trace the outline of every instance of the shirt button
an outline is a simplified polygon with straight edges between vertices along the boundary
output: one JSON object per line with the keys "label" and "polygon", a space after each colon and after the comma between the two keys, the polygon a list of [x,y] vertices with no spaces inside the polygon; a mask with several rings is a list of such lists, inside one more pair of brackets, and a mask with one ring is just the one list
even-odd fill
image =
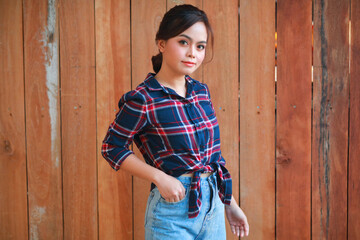
{"label": "shirt button", "polygon": [[199,123],[195,123],[195,127],[198,128],[199,128],[200,124]]}

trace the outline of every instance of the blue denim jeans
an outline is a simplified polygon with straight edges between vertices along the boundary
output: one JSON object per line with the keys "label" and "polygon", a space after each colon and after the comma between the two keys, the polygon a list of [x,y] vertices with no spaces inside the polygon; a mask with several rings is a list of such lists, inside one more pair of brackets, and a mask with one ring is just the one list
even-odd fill
{"label": "blue denim jeans", "polygon": [[225,240],[226,236],[224,210],[224,205],[221,201],[218,195],[218,190],[216,184],[216,174],[213,174],[206,178],[201,178],[202,200],[202,204],[199,215],[194,218],[188,218],[189,194],[191,181],[191,177],[183,177],[181,176],[177,178],[184,186],[186,190],[186,197],[179,202],[171,203],[164,200],[156,187],[151,191],[148,199],[145,217],[145,240],[175,240],[179,239],[184,240],[199,240],[203,239],[210,240]]}

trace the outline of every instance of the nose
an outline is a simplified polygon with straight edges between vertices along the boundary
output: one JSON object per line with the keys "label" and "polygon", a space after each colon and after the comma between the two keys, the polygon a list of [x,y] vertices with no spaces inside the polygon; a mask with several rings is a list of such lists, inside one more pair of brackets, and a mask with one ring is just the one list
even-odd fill
{"label": "nose", "polygon": [[195,58],[195,51],[194,46],[190,46],[188,50],[188,57],[193,58]]}

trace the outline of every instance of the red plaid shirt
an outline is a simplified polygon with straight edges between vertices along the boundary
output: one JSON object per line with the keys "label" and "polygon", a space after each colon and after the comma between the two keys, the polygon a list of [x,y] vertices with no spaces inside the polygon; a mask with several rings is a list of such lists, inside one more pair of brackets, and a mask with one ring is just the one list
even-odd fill
{"label": "red plaid shirt", "polygon": [[219,195],[223,203],[230,205],[232,193],[232,184],[231,177],[225,166],[225,161],[221,154],[220,145],[220,133],[217,118],[210,97],[210,93],[207,85],[189,77],[185,76],[187,87],[186,98],[181,97],[173,90],[162,85],[154,78],[154,74],[149,73],[144,81],[135,89],[123,95],[119,102],[119,110],[113,123],[110,125],[102,146],[102,155],[114,169],[118,170],[125,158],[134,152],[128,149],[133,140],[144,157],[146,163],[165,172],[170,175],[177,177],[186,173],[194,173],[191,185],[189,207],[188,214],[190,218],[197,216],[201,207],[201,199],[200,174],[213,171],[217,173]]}

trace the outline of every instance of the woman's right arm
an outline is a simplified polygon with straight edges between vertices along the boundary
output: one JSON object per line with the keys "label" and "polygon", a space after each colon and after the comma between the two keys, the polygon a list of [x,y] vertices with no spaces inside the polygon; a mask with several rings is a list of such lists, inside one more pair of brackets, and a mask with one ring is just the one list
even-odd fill
{"label": "woman's right arm", "polygon": [[121,169],[127,171],[133,175],[149,181],[154,183],[158,188],[161,195],[166,201],[171,202],[177,202],[185,197],[185,189],[180,181],[158,169],[147,164],[143,161],[138,158],[135,154],[130,154],[124,161],[121,166]]}
{"label": "woman's right arm", "polygon": [[138,92],[132,91],[123,95],[119,102],[119,110],[114,121],[110,125],[102,146],[102,155],[115,170],[119,170],[120,168],[136,176],[154,183],[157,187],[161,195],[166,201],[173,202],[179,201],[185,197],[185,190],[180,181],[158,169],[147,164],[136,156],[129,148],[129,147],[133,140],[135,134],[148,125],[147,118],[146,99]]}

